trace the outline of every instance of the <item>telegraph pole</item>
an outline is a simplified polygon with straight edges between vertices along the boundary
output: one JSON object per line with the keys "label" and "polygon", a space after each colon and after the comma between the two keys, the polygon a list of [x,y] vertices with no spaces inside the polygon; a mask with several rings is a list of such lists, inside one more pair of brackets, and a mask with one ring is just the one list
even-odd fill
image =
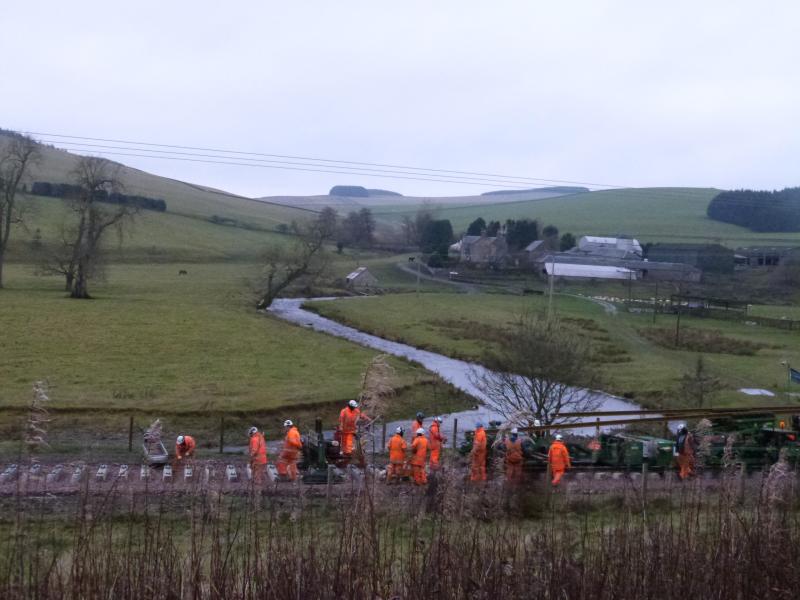
{"label": "telegraph pole", "polygon": [[548,303],[548,307],[547,314],[549,320],[552,316],[552,308],[553,292],[553,288],[554,272],[555,264],[554,259],[551,263],[551,271],[549,275],[549,280]]}

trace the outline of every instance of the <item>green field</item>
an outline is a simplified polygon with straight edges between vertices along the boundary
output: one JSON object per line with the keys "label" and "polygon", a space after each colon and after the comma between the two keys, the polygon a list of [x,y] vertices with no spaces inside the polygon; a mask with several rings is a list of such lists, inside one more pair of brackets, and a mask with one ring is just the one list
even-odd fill
{"label": "green field", "polygon": [[[232,410],[255,411],[322,402],[343,402],[357,394],[362,372],[375,353],[357,345],[291,325],[256,312],[244,281],[258,270],[254,265],[239,264],[116,265],[109,269],[109,283],[96,286],[94,301],[77,301],[64,298],[60,278],[36,278],[26,266],[14,265],[8,270],[13,286],[2,292],[0,319],[6,358],[0,365],[3,406],[18,406],[28,403],[32,381],[43,378],[51,383],[55,407],[134,408],[175,411]],[[426,372],[397,359],[398,387],[432,379]],[[189,275],[177,277],[179,267],[188,269]]]}
{"label": "green field", "polygon": [[[744,228],[712,220],[705,215],[708,203],[720,190],[709,188],[643,188],[591,192],[530,201],[461,205],[435,205],[436,218],[450,219],[456,232],[464,231],[470,222],[481,216],[487,221],[526,218],[537,219],[541,226],[555,224],[562,233],[568,231],[576,235],[631,235],[644,242],[716,242],[733,247],[752,245],[785,245],[800,244],[800,233],[755,233]],[[377,218],[398,224],[404,216],[413,216],[418,208],[398,205],[393,207],[375,207]]]}
{"label": "green field", "polygon": [[[310,305],[323,315],[375,333],[382,336],[461,358],[477,360],[496,332],[485,328],[499,329],[508,328],[522,311],[546,309],[546,299],[541,296],[526,297],[491,294],[458,295],[452,294],[424,294],[418,298],[398,295],[364,299],[358,302],[315,302]],[[681,376],[693,368],[697,353],[659,347],[641,336],[636,330],[652,326],[652,316],[627,313],[607,314],[603,307],[586,299],[557,295],[554,301],[556,312],[571,325],[583,330],[599,357],[598,365],[604,380],[604,389],[652,406],[674,406],[683,403],[677,392]],[[780,361],[787,360],[800,365],[800,333],[723,321],[682,317],[682,327],[718,330],[725,335],[766,345],[753,356],[705,353],[705,360],[710,371],[724,382],[725,390],[719,393],[716,402],[721,404],[756,403],[760,398],[750,398],[737,391],[743,387],[767,388],[779,395],[785,391],[786,372]],[[658,315],[657,327],[675,328],[675,316]],[[584,323],[582,319],[590,319],[595,325]]]}

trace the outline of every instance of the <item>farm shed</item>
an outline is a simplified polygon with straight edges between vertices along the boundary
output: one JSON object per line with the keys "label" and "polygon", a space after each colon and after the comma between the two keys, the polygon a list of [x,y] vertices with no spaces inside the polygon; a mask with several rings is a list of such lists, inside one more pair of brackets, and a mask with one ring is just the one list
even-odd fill
{"label": "farm shed", "polygon": [[346,276],[345,281],[346,288],[365,288],[374,287],[378,282],[377,278],[370,273],[366,267],[360,267],[355,270]]}

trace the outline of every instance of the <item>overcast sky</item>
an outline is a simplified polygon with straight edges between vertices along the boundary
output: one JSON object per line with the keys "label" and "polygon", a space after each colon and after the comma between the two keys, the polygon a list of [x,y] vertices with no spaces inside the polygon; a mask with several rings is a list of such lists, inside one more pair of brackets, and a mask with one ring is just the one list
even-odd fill
{"label": "overcast sky", "polygon": [[[5,2],[2,11],[0,126],[20,130],[279,154],[633,186],[781,187],[800,184],[800,4],[796,2],[643,2],[423,1],[175,2],[35,2]],[[130,157],[113,158],[156,173],[256,196],[323,193],[333,184],[356,184],[420,195],[474,194],[503,185],[482,186],[193,163]]]}

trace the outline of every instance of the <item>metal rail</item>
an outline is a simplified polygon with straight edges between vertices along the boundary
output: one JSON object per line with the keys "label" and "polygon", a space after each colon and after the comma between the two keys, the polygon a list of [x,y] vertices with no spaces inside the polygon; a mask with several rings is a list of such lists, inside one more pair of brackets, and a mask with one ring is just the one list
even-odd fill
{"label": "metal rail", "polygon": [[775,412],[784,410],[800,412],[800,405],[775,405],[771,406],[733,407],[718,408],[716,409],[710,408],[684,408],[646,409],[622,411],[603,411],[571,412],[557,413],[556,416],[566,418],[582,417],[605,416],[619,416],[631,414],[647,414],[662,415],[678,413],[685,414],[692,414],[697,413],[711,416],[722,413],[725,414],[736,412],[741,412],[745,413],[754,412]]}
{"label": "metal rail", "polygon": [[[522,428],[518,430],[532,433],[545,432],[555,429],[571,429],[604,427],[646,423],[660,423],[687,418],[695,418],[729,416],[734,416],[765,413],[778,414],[788,414],[795,413],[800,414],[800,406],[785,406],[773,407],[767,411],[763,408],[720,410],[686,413],[672,413],[649,417],[595,421],[572,423],[562,423]],[[588,416],[603,416],[602,412],[596,413],[582,413]],[[621,411],[616,414],[643,414],[631,411]],[[613,416],[614,411],[607,411],[613,413],[609,415],[604,416]]]}

